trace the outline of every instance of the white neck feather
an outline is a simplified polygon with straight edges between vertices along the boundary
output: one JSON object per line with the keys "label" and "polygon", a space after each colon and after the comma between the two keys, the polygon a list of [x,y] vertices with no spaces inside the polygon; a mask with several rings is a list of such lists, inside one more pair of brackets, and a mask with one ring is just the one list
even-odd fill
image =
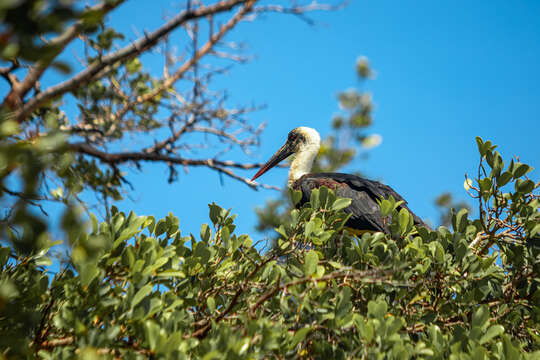
{"label": "white neck feather", "polygon": [[314,160],[318,153],[320,146],[320,135],[313,129],[305,127],[301,127],[296,130],[300,130],[307,140],[298,151],[290,167],[288,179],[288,186],[291,187],[294,182],[304,175],[310,173]]}

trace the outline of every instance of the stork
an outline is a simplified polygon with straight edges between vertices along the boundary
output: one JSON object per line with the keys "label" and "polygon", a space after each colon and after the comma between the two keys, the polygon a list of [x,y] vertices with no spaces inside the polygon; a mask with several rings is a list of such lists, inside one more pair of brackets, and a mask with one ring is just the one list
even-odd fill
{"label": "stork", "polygon": [[383,220],[377,200],[389,198],[391,196],[397,201],[403,201],[397,209],[406,208],[412,216],[415,225],[425,226],[421,219],[411,211],[401,196],[388,186],[376,181],[365,179],[355,175],[339,173],[310,173],[312,166],[320,147],[320,136],[316,130],[308,127],[298,127],[289,132],[287,140],[283,146],[261,167],[251,180],[253,181],[291,155],[296,155],[290,166],[288,178],[288,187],[302,192],[302,197],[298,206],[300,207],[310,199],[311,190],[325,186],[334,190],[337,196],[352,199],[351,204],[343,210],[351,216],[345,226],[359,233],[366,232],[382,232],[389,233],[388,224]]}

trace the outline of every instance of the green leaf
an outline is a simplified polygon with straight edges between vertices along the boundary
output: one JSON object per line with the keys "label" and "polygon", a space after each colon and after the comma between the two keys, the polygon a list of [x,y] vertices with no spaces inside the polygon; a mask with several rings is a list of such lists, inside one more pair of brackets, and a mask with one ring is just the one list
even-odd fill
{"label": "green leaf", "polygon": [[81,18],[85,26],[90,27],[91,27],[98,24],[102,21],[105,11],[101,9],[99,10],[92,9],[88,9],[82,13]]}
{"label": "green leaf", "polygon": [[97,233],[98,231],[98,221],[96,217],[93,213],[90,213],[90,217],[92,226],[92,233]]}
{"label": "green leaf", "polygon": [[384,198],[381,202],[380,200],[379,206],[381,211],[381,215],[384,217],[386,217],[390,215],[393,209],[393,205],[392,204],[389,200],[385,199]]}
{"label": "green leaf", "polygon": [[370,343],[375,335],[375,331],[371,320],[369,321],[360,320],[357,323],[358,330],[362,338],[365,339],[366,343]]}
{"label": "green leaf", "polygon": [[293,337],[291,346],[292,345],[294,347],[298,344],[303,341],[312,329],[312,328],[308,326],[309,327],[304,327],[296,331]]}
{"label": "green leaf", "polygon": [[529,172],[532,171],[532,167],[529,166],[529,165],[521,163],[516,163],[515,162],[514,167],[513,175],[515,179],[519,178],[523,176]]}
{"label": "green leaf", "polygon": [[184,272],[179,270],[174,270],[170,269],[172,270],[165,270],[161,272],[160,272],[155,276],[164,277],[170,277],[185,278],[186,276]]}
{"label": "green leaf", "polygon": [[512,175],[510,172],[506,171],[504,172],[496,178],[497,186],[500,187],[504,186],[505,185],[512,179]]}
{"label": "green leaf", "polygon": [[131,303],[131,308],[133,308],[138,304],[152,291],[153,285],[151,284],[147,284],[138,290],[133,297]]}
{"label": "green leaf", "polygon": [[306,224],[305,231],[305,237],[308,238],[314,233],[318,233],[321,229],[322,224],[322,220],[320,218],[314,217]]}
{"label": "green leaf", "polygon": [[399,331],[404,325],[405,324],[404,319],[392,316],[387,319],[386,320],[387,327],[386,334],[389,336]]}
{"label": "green leaf", "polygon": [[207,304],[208,308],[211,312],[215,312],[216,308],[216,305],[214,297],[211,297],[211,296],[207,298]]}
{"label": "green leaf", "polygon": [[52,264],[52,260],[48,257],[44,256],[38,256],[40,257],[36,257],[34,261],[36,266],[49,266]]}
{"label": "green leaf", "polygon": [[212,231],[208,225],[208,224],[205,223],[201,225],[200,236],[202,241],[206,243],[208,243],[212,235]]}
{"label": "green leaf", "polygon": [[8,261],[9,257],[11,251],[9,247],[4,247],[0,246],[0,267],[3,267],[6,263]]}
{"label": "green leaf", "polygon": [[143,275],[151,275],[158,269],[169,261],[169,258],[165,257],[161,257],[159,258],[158,258],[152,263],[145,268],[143,272]]}
{"label": "green leaf", "polygon": [[212,203],[208,205],[209,207],[209,216],[214,226],[218,225],[219,222],[220,224],[220,215],[223,209],[214,203]]}
{"label": "green leaf", "polygon": [[0,300],[5,301],[5,300],[9,300],[13,298],[16,298],[20,294],[16,286],[11,280],[7,279],[0,279]]}
{"label": "green leaf", "polygon": [[318,209],[320,206],[319,197],[319,193],[320,193],[319,189],[313,189],[311,192],[310,196],[310,200],[311,206],[313,209]]}
{"label": "green leaf", "polygon": [[370,316],[377,319],[383,319],[387,312],[387,306],[386,302],[382,301],[376,301],[370,300],[368,303],[368,316]]}
{"label": "green leaf", "polygon": [[284,238],[286,238],[288,237],[287,232],[284,226],[283,225],[279,225],[281,226],[275,228],[274,230]]}
{"label": "green leaf", "polygon": [[390,196],[391,202],[394,202],[393,207],[392,211],[393,210],[396,210],[400,205],[404,203],[404,201],[403,200],[397,201],[394,200],[393,196]]}
{"label": "green leaf", "polygon": [[460,211],[456,214],[455,221],[455,225],[454,230],[463,233],[467,225],[467,217],[468,211],[465,207],[459,210]]}
{"label": "green leaf", "polygon": [[473,314],[471,323],[471,327],[475,327],[484,328],[488,323],[490,312],[489,313],[489,309],[486,305],[482,305],[478,307],[478,308]]}
{"label": "green leaf", "polygon": [[504,166],[504,162],[499,152],[495,151],[494,154],[493,165],[493,169],[492,174],[497,175],[501,172]]}
{"label": "green leaf", "polygon": [[518,348],[513,344],[509,336],[505,335],[503,335],[503,352],[505,356],[505,359],[519,359],[520,357],[520,352]]}
{"label": "green leaf", "polygon": [[114,248],[119,245],[123,241],[133,237],[133,236],[139,232],[140,232],[140,227],[142,226],[146,219],[146,217],[142,216],[136,218],[129,222],[127,227],[121,231],[116,240],[113,247]]}
{"label": "green leaf", "polygon": [[160,219],[157,223],[155,229],[155,236],[157,237],[161,235],[167,231],[169,226],[168,225],[166,220],[164,219]]}
{"label": "green leaf", "polygon": [[477,147],[478,145],[478,150],[481,156],[485,156],[485,149],[483,140],[479,137],[476,137]]}
{"label": "green leaf", "polygon": [[410,215],[407,209],[403,208],[399,210],[398,218],[399,220],[400,234],[403,235],[407,232],[410,221]]}
{"label": "green leaf", "polygon": [[484,335],[479,339],[480,344],[483,344],[500,335],[504,333],[504,327],[501,325],[493,325],[488,328],[488,329]]}
{"label": "green leaf", "polygon": [[534,237],[535,235],[540,234],[540,223],[537,223],[532,229],[530,232],[530,237]]}
{"label": "green leaf", "polygon": [[300,191],[296,191],[292,189],[290,189],[290,196],[293,206],[295,206],[299,203],[302,198],[302,192]]}
{"label": "green leaf", "polygon": [[201,264],[205,264],[209,261],[211,254],[210,250],[208,248],[205,243],[202,242],[198,242],[196,246],[194,252],[194,256],[199,257],[201,262]]}
{"label": "green leaf", "polygon": [[346,286],[344,286],[341,291],[339,295],[339,299],[336,308],[336,318],[342,318],[346,316],[350,313],[350,311],[352,308],[352,304],[351,299],[352,291],[350,287]]}
{"label": "green leaf", "polygon": [[120,333],[121,329],[121,327],[117,325],[115,326],[111,326],[106,332],[106,338],[110,341],[116,338],[119,333]]}
{"label": "green leaf", "polygon": [[155,350],[157,349],[159,343],[160,333],[160,328],[158,324],[154,321],[152,320],[148,320],[144,323],[145,327],[145,331],[146,337],[147,338],[150,349]]}
{"label": "green leaf", "polygon": [[171,353],[175,351],[177,351],[181,348],[183,341],[183,335],[184,335],[181,331],[177,331],[168,337],[167,341],[164,347],[165,349],[165,353]]}
{"label": "green leaf", "polygon": [[123,265],[128,266],[126,267],[132,268],[132,267],[135,262],[135,257],[133,247],[126,247],[122,254],[122,261]]}
{"label": "green leaf", "polygon": [[[229,241],[231,232],[229,229],[229,226],[223,226],[223,227],[221,230],[220,238],[222,242],[226,243]],[[234,250],[236,250],[235,248]]]}
{"label": "green leaf", "polygon": [[444,250],[441,244],[437,242],[436,241],[434,257],[437,262],[437,263],[442,264],[444,261]]}
{"label": "green leaf", "polygon": [[517,181],[515,186],[517,191],[521,193],[527,194],[532,192],[534,189],[535,185],[533,181],[531,180],[521,180],[521,179]]}
{"label": "green leaf", "polygon": [[487,178],[483,178],[478,181],[480,188],[481,191],[483,192],[487,192],[491,189],[492,183],[491,179]]}
{"label": "green leaf", "polygon": [[488,164],[491,168],[493,168],[494,162],[494,156],[493,152],[488,149],[486,149],[486,154],[485,152],[486,158],[486,160]]}
{"label": "green leaf", "polygon": [[126,69],[128,73],[132,74],[138,72],[142,67],[140,60],[136,57],[127,61],[126,65]]}
{"label": "green leaf", "polygon": [[351,204],[352,200],[353,199],[347,198],[338,198],[332,205],[332,210],[338,211],[343,209],[347,207]]}
{"label": "green leaf", "polygon": [[310,250],[306,255],[304,260],[304,264],[303,269],[304,267],[304,273],[307,277],[311,275],[316,271],[319,259],[317,254],[315,250]]}
{"label": "green leaf", "polygon": [[156,222],[154,217],[152,216],[147,216],[147,218],[144,224],[143,225],[144,228],[148,228],[149,233],[151,236],[154,232],[156,226]]}

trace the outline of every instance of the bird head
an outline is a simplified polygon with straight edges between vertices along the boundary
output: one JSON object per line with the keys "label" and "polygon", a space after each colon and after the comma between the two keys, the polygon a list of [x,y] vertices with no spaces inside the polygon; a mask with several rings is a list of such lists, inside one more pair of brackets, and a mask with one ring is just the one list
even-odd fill
{"label": "bird head", "polygon": [[320,135],[315,129],[301,126],[294,129],[289,132],[286,142],[258,171],[250,181],[253,181],[269,170],[288,157],[293,154],[307,154],[311,159],[308,164],[310,168],[316,153],[317,155],[320,145]]}

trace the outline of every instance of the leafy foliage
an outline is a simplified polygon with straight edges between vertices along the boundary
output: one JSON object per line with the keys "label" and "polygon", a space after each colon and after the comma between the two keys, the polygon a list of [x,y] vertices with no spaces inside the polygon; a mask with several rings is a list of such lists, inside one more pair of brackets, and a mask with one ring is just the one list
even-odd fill
{"label": "leafy foliage", "polygon": [[45,42],[39,41],[38,36],[50,37],[59,35],[69,22],[77,18],[80,14],[74,7],[71,1],[55,1],[30,0],[26,1],[2,1],[0,4],[0,16],[3,24],[0,45],[0,58],[7,60],[19,59],[33,61],[45,58],[52,58],[55,51],[54,46],[49,46]]}
{"label": "leafy foliage", "polygon": [[[35,356],[47,359],[80,357],[97,358],[240,358],[295,357],[316,358],[536,359],[540,354],[540,246],[534,243],[540,228],[539,199],[534,193],[539,185],[526,178],[528,165],[512,162],[506,167],[491,143],[478,140],[481,155],[480,176],[467,184],[473,196],[479,196],[479,219],[469,219],[466,210],[453,215],[451,228],[441,227],[436,231],[410,227],[409,213],[396,211],[391,199],[381,200],[381,209],[401,235],[394,238],[378,233],[354,237],[342,228],[347,218],[342,211],[350,200],[337,198],[328,188],[313,191],[310,202],[290,212],[290,220],[277,228],[278,245],[267,253],[261,253],[248,235],[235,235],[234,214],[214,204],[209,205],[210,224],[202,224],[199,236],[181,234],[180,221],[171,214],[158,222],[151,216],[126,215],[112,208],[110,221],[100,223],[93,217],[89,231],[81,233],[74,242],[70,266],[48,278],[48,245],[38,254],[27,256],[14,247],[0,249],[0,335],[4,357]],[[293,203],[299,195],[292,193]]]}
{"label": "leafy foliage", "polygon": [[[99,206],[107,219],[110,215],[110,202],[122,199],[130,183],[125,174],[129,166],[139,169],[146,163],[163,163],[169,170],[168,182],[179,180],[179,168],[205,167],[256,189],[266,185],[251,182],[236,171],[256,168],[261,165],[224,159],[230,151],[237,150],[247,155],[256,146],[264,124],[253,124],[245,117],[258,106],[231,106],[227,92],[212,90],[212,80],[227,71],[234,64],[247,61],[240,46],[226,37],[237,24],[248,17],[252,20],[265,11],[293,13],[306,19],[309,11],[333,9],[329,5],[296,3],[277,9],[269,4],[263,5],[251,0],[234,0],[188,3],[183,8],[175,9],[176,15],[130,42],[131,34],[124,35],[107,15],[114,11],[123,11],[124,0],[98,0],[85,4],[68,0],[10,0],[0,2],[0,78],[7,83],[0,105],[0,200],[5,211],[1,214],[0,242],[9,243],[27,255],[39,252],[47,243],[47,203],[62,205],[62,228],[73,242],[78,235],[80,210]],[[148,63],[162,63],[162,69],[148,69]],[[170,45],[172,40],[180,44],[178,52]],[[88,202],[89,195],[97,197],[97,204]]]}
{"label": "leafy foliage", "polygon": [[[98,1],[91,7],[80,9],[69,1],[2,1],[0,15],[4,21],[0,41],[0,74],[11,86],[0,107],[0,198],[6,211],[0,224],[0,351],[1,359],[194,358],[336,358],[535,359],[540,357],[540,216],[537,190],[540,184],[528,178],[529,165],[511,160],[507,166],[491,142],[477,138],[480,160],[477,178],[466,180],[465,187],[478,204],[478,219],[471,219],[466,208],[451,214],[451,228],[415,229],[406,210],[397,212],[394,199],[380,199],[381,212],[390,219],[393,237],[377,233],[355,237],[342,228],[348,217],[342,212],[350,200],[337,198],[328,188],[313,191],[311,201],[302,208],[280,213],[287,215],[275,222],[277,245],[265,254],[249,235],[236,235],[232,211],[209,204],[210,224],[203,224],[198,236],[180,233],[180,220],[171,214],[163,219],[122,213],[112,206],[104,223],[91,214],[89,224],[81,223],[79,193],[89,189],[110,200],[122,197],[122,165],[152,161],[170,164],[170,181],[176,178],[175,166],[204,166],[244,182],[229,167],[244,169],[259,166],[218,160],[178,157],[177,152],[198,145],[182,137],[189,133],[210,134],[223,141],[225,148],[254,146],[260,129],[249,126],[241,116],[250,109],[227,109],[224,97],[207,90],[208,81],[223,68],[203,73],[198,64],[215,46],[243,18],[266,11],[252,1],[228,0],[186,9],[157,31],[147,33],[133,44],[123,43],[124,36],[107,23],[106,15],[123,1]],[[342,112],[333,121],[334,132],[323,144],[317,169],[334,170],[350,162],[354,154],[338,138],[370,146],[364,131],[371,121],[369,97],[353,90],[338,95]],[[187,60],[175,69],[168,58],[161,79],[146,71],[140,57],[157,45],[167,50],[166,36],[176,27],[187,29],[191,40]],[[86,49],[83,69],[59,84],[41,89],[39,80],[46,69],[70,70],[58,60],[67,45],[78,38]],[[60,241],[55,241],[43,213],[45,200],[63,204]],[[165,138],[150,137],[148,147],[117,153],[106,147],[142,133],[166,134]],[[200,47],[196,40],[203,17],[211,26],[213,16],[225,16],[232,10],[237,11]],[[70,249],[67,261],[60,266],[52,260],[54,249],[61,241]],[[297,14],[322,7],[315,5],[265,8]],[[64,113],[62,100],[70,94],[79,108],[76,114]],[[359,59],[356,70],[362,79],[373,76],[366,59]],[[245,138],[234,137],[235,129],[249,135]],[[235,123],[236,129],[217,126]],[[291,193],[294,204],[299,194]]]}

